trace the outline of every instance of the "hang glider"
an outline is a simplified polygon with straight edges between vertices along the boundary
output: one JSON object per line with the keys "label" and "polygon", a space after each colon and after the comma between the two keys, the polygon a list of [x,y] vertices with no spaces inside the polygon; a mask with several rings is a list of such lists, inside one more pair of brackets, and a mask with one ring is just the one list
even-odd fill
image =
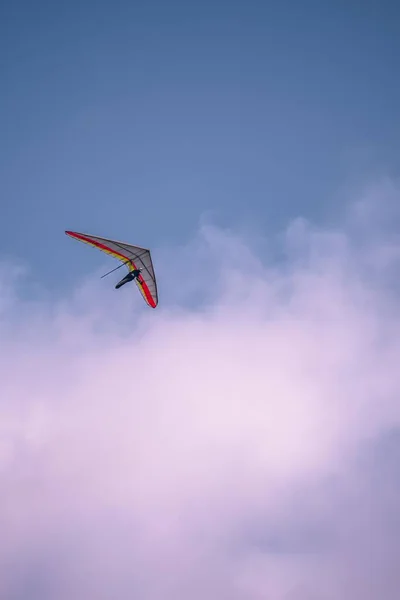
{"label": "hang glider", "polygon": [[128,267],[128,274],[116,284],[116,290],[127,282],[134,280],[144,299],[150,307],[155,308],[158,304],[158,298],[157,285],[150,252],[148,249],[121,242],[100,237],[77,232],[65,231],[68,236],[90,245],[122,261],[121,265],[106,274],[107,275],[124,266]]}

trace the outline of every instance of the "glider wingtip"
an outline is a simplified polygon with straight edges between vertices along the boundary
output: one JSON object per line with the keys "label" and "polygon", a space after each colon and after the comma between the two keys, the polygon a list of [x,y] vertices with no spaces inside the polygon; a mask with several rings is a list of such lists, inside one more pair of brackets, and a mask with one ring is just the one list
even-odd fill
{"label": "glider wingtip", "polygon": [[65,234],[70,237],[77,239],[79,239],[83,238],[82,234],[79,234],[78,232],[70,230],[65,230]]}

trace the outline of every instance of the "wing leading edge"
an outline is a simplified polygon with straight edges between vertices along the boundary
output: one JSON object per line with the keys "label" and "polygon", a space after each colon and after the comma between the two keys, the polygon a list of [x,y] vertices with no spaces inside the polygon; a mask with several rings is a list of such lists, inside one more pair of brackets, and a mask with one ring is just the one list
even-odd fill
{"label": "wing leading edge", "polygon": [[98,249],[125,263],[129,271],[137,269],[142,269],[141,274],[136,282],[138,288],[147,304],[154,309],[158,304],[158,296],[157,285],[151,257],[150,250],[145,248],[105,238],[67,230],[65,233],[71,237]]}

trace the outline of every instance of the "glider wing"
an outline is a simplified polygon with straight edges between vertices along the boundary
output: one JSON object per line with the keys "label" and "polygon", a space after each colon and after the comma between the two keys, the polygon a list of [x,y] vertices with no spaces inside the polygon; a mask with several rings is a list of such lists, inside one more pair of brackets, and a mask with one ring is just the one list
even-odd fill
{"label": "glider wing", "polygon": [[150,251],[148,249],[109,239],[77,232],[68,231],[64,232],[71,237],[94,247],[116,258],[126,265],[129,271],[137,269],[142,269],[141,275],[135,281],[147,304],[153,308],[156,308],[158,301],[157,285],[153,266]]}

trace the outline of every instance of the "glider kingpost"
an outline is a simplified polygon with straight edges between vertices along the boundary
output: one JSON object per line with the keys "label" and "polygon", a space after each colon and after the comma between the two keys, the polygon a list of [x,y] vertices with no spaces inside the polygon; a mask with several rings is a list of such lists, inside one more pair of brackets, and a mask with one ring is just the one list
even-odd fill
{"label": "glider kingpost", "polygon": [[77,232],[65,231],[68,236],[90,245],[122,261],[122,264],[105,275],[103,277],[125,265],[129,273],[114,286],[118,289],[130,281],[135,281],[145,301],[150,307],[155,308],[158,304],[158,296],[156,280],[150,252],[149,250],[141,247],[109,239]]}

